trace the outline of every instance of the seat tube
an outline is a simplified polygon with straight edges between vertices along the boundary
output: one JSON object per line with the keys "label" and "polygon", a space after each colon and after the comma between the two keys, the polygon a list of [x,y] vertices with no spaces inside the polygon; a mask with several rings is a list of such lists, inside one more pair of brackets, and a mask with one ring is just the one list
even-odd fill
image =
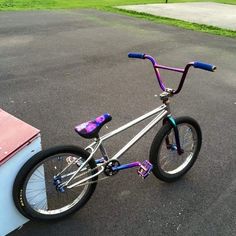
{"label": "seat tube", "polygon": [[99,147],[100,150],[103,157],[107,162],[108,158],[109,160],[107,152],[105,148],[102,143],[101,143]]}

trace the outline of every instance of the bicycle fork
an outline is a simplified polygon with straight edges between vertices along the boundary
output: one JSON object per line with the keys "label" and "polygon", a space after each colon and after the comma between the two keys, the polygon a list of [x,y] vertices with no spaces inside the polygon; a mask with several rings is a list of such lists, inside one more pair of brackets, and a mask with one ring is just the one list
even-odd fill
{"label": "bicycle fork", "polygon": [[[184,151],[181,147],[179,135],[179,131],[175,120],[173,116],[169,114],[163,121],[163,125],[168,122],[171,126],[173,128],[175,137],[177,153],[180,155],[184,153]],[[166,137],[166,143],[167,149],[176,148],[174,147],[170,144],[169,137]]]}

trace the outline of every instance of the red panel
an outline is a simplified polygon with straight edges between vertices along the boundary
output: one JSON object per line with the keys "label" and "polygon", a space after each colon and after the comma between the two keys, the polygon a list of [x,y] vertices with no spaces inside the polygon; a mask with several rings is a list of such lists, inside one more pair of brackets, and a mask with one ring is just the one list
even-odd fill
{"label": "red panel", "polygon": [[25,145],[29,142],[31,142],[34,137],[38,135],[40,131],[39,130],[24,122],[20,120],[6,112],[1,109],[0,110],[0,165],[12,157],[13,154],[15,153]]}

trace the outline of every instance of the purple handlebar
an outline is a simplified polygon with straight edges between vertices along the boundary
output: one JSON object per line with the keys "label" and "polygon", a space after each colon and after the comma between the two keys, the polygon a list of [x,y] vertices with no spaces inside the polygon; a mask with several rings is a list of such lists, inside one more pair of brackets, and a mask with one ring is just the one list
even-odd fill
{"label": "purple handlebar", "polygon": [[177,89],[175,90],[174,90],[173,94],[176,94],[180,92],[182,88],[187,74],[190,67],[193,66],[196,68],[198,68],[210,71],[213,71],[217,68],[213,65],[201,62],[190,62],[186,65],[184,69],[180,68],[178,68],[170,67],[158,64],[157,62],[152,56],[141,53],[130,53],[129,52],[128,57],[133,58],[146,59],[150,60],[152,64],[158,81],[160,88],[164,91],[166,91],[166,87],[161,78],[160,72],[159,72],[158,68],[161,69],[177,72],[181,73],[183,74]]}

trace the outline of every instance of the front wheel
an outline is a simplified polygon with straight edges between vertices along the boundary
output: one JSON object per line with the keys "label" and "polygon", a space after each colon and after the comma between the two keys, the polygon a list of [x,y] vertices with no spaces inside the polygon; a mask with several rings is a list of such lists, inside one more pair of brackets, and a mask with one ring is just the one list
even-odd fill
{"label": "front wheel", "polygon": [[72,214],[82,207],[89,199],[95,190],[96,184],[97,176],[87,177],[97,174],[96,164],[93,158],[91,159],[72,180],[70,184],[75,183],[85,178],[89,179],[79,186],[71,188],[60,187],[69,180],[82,163],[89,157],[89,153],[81,148],[73,146],[60,146],[44,150],[38,153],[25,163],[17,175],[13,188],[13,198],[16,206],[21,213],[28,218],[39,220],[56,220]]}
{"label": "front wheel", "polygon": [[171,182],[175,181],[184,175],[193,165],[196,160],[199,153],[201,147],[202,139],[201,130],[199,124],[193,119],[189,117],[180,117],[175,119],[179,133],[180,145],[184,152],[180,155],[178,154],[177,149],[175,138],[174,130],[170,124],[166,123],[160,130],[155,137],[151,146],[150,153],[150,161],[153,165],[153,174],[158,178],[166,182]]}

